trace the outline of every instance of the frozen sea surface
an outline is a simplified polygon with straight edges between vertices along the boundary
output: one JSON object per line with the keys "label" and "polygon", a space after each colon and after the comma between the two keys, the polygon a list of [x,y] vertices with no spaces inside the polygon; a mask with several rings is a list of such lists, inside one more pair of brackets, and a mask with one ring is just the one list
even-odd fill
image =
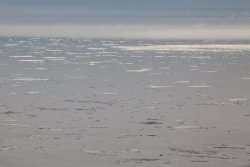
{"label": "frozen sea surface", "polygon": [[204,41],[120,40],[116,39],[108,40],[92,40],[61,38],[0,38],[0,167],[7,167],[66,167],[70,166],[79,167],[85,166],[92,167],[142,166],[147,167],[157,166],[172,167],[212,167],[245,167],[250,166],[250,41]]}

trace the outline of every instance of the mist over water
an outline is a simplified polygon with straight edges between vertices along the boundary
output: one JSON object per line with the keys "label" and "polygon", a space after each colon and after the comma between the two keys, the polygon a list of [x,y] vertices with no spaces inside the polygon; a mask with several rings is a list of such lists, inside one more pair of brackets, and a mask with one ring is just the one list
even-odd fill
{"label": "mist over water", "polygon": [[18,1],[0,1],[0,36],[32,36],[55,37],[73,37],[96,38],[121,38],[170,39],[250,39],[249,27],[250,19],[250,2],[246,0],[237,0],[239,1],[227,0],[212,1],[205,0],[201,1],[195,0],[157,0],[153,1],[149,0],[103,0],[63,1],[56,0],[46,1],[39,0],[35,1],[24,0]]}

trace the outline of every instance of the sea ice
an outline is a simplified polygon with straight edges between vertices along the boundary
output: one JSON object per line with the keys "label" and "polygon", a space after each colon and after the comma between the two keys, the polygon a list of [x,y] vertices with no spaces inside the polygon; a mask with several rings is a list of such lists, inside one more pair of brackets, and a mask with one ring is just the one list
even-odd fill
{"label": "sea ice", "polygon": [[141,68],[143,69],[133,70],[127,70],[127,72],[136,72],[140,73],[145,72],[153,70],[149,68]]}

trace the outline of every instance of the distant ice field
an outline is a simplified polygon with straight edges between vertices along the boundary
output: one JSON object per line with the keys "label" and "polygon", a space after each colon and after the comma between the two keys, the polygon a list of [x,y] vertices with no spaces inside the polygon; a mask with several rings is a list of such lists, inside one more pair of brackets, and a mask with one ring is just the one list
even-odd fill
{"label": "distant ice field", "polygon": [[250,41],[226,40],[222,41],[202,40],[145,40],[61,38],[33,38],[1,37],[0,43],[0,166],[23,167],[53,167],[57,166],[64,167],[74,166],[103,167],[131,166],[142,167],[162,166],[181,167],[224,167],[249,166],[250,138],[249,124],[250,120]]}

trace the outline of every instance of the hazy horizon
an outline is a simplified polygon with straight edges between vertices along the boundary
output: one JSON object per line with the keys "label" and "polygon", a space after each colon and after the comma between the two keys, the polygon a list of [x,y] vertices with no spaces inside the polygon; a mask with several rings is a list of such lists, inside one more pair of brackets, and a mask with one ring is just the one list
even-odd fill
{"label": "hazy horizon", "polygon": [[196,0],[131,0],[74,0],[70,1],[62,0],[18,0],[0,0],[0,36],[40,36],[53,37],[57,36],[68,37],[92,37],[129,38],[186,39],[250,39],[250,33],[248,29],[250,28],[250,1],[244,0],[232,1],[234,0],[226,0],[212,1],[204,0],[200,1]]}

